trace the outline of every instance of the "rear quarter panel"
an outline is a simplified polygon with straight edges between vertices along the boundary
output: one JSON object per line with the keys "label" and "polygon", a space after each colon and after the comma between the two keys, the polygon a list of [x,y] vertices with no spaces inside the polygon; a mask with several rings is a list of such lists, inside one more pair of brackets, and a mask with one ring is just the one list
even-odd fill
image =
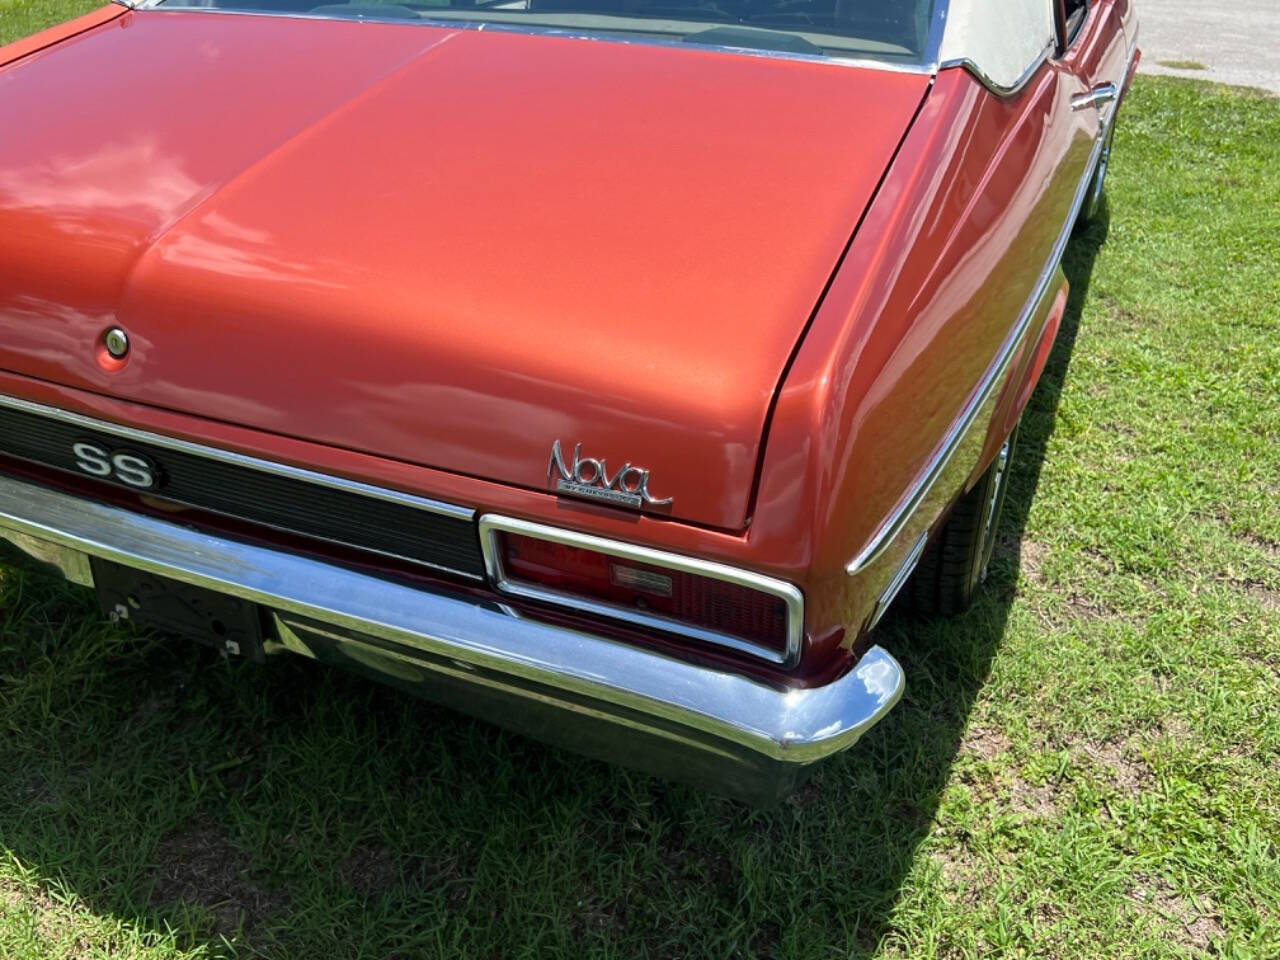
{"label": "rear quarter panel", "polygon": [[[785,536],[786,518],[805,518],[790,533],[814,558],[806,589],[810,622],[818,636],[827,622],[847,625],[844,645],[851,643],[877,595],[921,532],[931,526],[960,491],[980,458],[996,403],[987,404],[945,473],[882,557],[854,578],[844,568],[866,546],[940,451],[943,439],[975,393],[1025,310],[1035,310],[1031,331],[1042,330],[1064,298],[1032,301],[1068,217],[1097,131],[1068,107],[1074,87],[1059,69],[1046,64],[1020,93],[1006,100],[995,96],[963,69],[944,70],[905,142],[813,323],[779,397],[765,456],[752,537],[764,542]],[[1015,357],[1011,370],[1026,369]],[[814,649],[815,658],[835,651]]]}

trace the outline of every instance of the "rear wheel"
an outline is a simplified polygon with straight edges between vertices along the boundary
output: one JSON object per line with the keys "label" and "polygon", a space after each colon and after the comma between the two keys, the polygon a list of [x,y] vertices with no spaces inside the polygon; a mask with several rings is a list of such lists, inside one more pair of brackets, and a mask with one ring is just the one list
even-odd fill
{"label": "rear wheel", "polygon": [[928,615],[953,615],[964,611],[972,604],[978,588],[985,580],[996,540],[999,519],[1007,491],[1009,470],[1018,432],[1016,425],[990,466],[976,485],[958,501],[944,524],[931,538],[913,576],[909,590],[912,608],[918,613]]}

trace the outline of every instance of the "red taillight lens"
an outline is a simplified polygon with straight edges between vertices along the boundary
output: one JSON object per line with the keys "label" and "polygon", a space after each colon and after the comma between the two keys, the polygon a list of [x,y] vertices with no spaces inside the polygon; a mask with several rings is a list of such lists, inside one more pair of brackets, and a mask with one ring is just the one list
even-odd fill
{"label": "red taillight lens", "polygon": [[701,630],[732,637],[782,653],[787,650],[790,629],[788,604],[783,598],[748,586],[574,546],[508,532],[497,533],[497,545],[506,577],[512,582],[541,585],[552,590],[608,605],[620,612],[664,618]]}

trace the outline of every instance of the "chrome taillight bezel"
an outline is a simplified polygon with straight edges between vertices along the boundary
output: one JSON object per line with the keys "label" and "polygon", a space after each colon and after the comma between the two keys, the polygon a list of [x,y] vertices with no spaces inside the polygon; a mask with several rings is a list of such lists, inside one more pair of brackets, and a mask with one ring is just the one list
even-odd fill
{"label": "chrome taillight bezel", "polygon": [[[635,626],[645,627],[727,648],[780,666],[791,667],[800,659],[804,627],[804,603],[802,591],[791,583],[732,566],[560,528],[494,514],[484,514],[478,521],[482,553],[489,581],[496,590],[510,596],[549,603]],[[615,558],[671,569],[748,588],[778,598],[786,604],[787,624],[784,649],[766,647],[733,635],[701,627],[673,618],[601,601],[512,578],[504,568],[498,536],[505,532],[598,552]]]}

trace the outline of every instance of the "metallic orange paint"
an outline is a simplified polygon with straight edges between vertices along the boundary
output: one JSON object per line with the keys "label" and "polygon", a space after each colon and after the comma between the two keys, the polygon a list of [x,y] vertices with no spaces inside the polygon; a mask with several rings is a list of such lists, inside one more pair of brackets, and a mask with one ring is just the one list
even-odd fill
{"label": "metallic orange paint", "polygon": [[[553,439],[617,467],[628,461],[651,470],[653,495],[674,498],[671,515],[727,530],[743,527],[767,409],[791,351],[929,82],[926,76],[703,51],[435,27],[141,10],[6,73],[0,125],[9,126],[15,106],[43,102],[46,119],[30,137],[0,141],[0,367],[83,389],[478,477],[545,490]],[[125,369],[104,374],[88,347],[110,323],[122,323],[136,346]]]}
{"label": "metallic orange paint", "polygon": [[[1021,92],[1008,99],[996,98],[963,69],[942,70],[806,336],[780,393],[766,448],[751,537],[764,553],[802,565],[811,623],[859,625],[919,534],[932,526],[992,450],[983,438],[996,405],[989,402],[970,438],[882,560],[857,577],[847,577],[843,565],[867,545],[930,462],[1007,338],[1061,236],[1099,130],[1097,115],[1071,110],[1070,98],[1101,81],[1123,82],[1126,48],[1111,2],[1095,4],[1084,33],[1063,58],[1047,63]],[[1029,330],[1033,344],[1052,316],[1053,299],[1043,301]]]}
{"label": "metallic orange paint", "polygon": [[[749,568],[797,584],[805,592],[809,644],[790,681],[813,684],[843,669],[876,597],[920,532],[934,525],[982,464],[1033,386],[1066,302],[1061,281],[1029,303],[1066,221],[1100,127],[1097,115],[1070,110],[1070,98],[1100,81],[1124,82],[1128,0],[1098,0],[1076,45],[1003,100],[958,67],[923,76],[715,52],[397,25],[151,11],[128,14],[0,71],[0,125],[37,102],[50,107],[30,138],[0,140],[0,393],[474,507]],[[556,497],[545,489],[550,442],[557,438],[617,464],[626,459],[651,469],[654,495],[675,497],[673,516],[645,515]],[[928,465],[1027,308],[1033,313],[1015,359],[947,469],[883,556],[853,577],[844,572]],[[103,370],[93,352],[104,327],[118,321],[130,329],[135,351],[118,371]]]}

